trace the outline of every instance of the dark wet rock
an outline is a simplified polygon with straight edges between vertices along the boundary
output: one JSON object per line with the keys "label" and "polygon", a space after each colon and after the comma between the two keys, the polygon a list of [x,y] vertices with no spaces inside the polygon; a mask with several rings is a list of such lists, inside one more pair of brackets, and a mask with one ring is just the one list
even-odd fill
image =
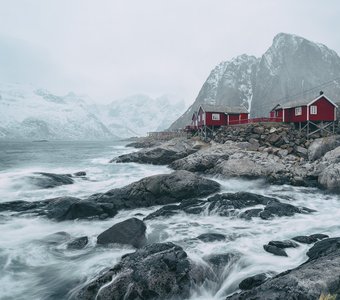
{"label": "dark wet rock", "polygon": [[36,176],[32,176],[31,175],[30,180],[32,183],[40,188],[53,188],[58,186],[65,185],[73,184],[75,182],[74,181],[71,174],[56,174],[52,173],[38,172],[40,173],[36,173],[35,172]]}
{"label": "dark wet rock", "polygon": [[207,202],[205,201],[194,199],[187,199],[180,202],[179,208],[181,209],[185,212],[189,214],[199,214],[203,212],[205,208],[204,206],[205,206]]}
{"label": "dark wet rock", "polygon": [[125,147],[142,148],[147,148],[154,147],[162,144],[161,143],[161,142],[154,139],[146,139],[142,138],[134,142],[132,142],[126,145]]}
{"label": "dark wet rock", "polygon": [[190,199],[194,197],[202,197],[207,196],[220,190],[220,186],[217,182],[207,179],[186,171],[177,171],[170,174],[156,175],[144,178],[125,187],[111,190],[105,193],[92,195],[89,199],[98,203],[108,203],[113,204],[116,209],[129,209],[141,207],[147,207],[157,205],[164,205],[179,202],[185,199]]}
{"label": "dark wet rock", "polygon": [[115,216],[118,210],[169,204],[177,202],[194,197],[202,197],[207,196],[220,190],[220,185],[216,182],[196,175],[186,171],[176,171],[171,174],[157,175],[148,177],[124,187],[111,190],[105,193],[101,193],[95,194],[84,200],[73,197],[61,197],[34,202],[17,201],[0,203],[0,211],[8,210],[23,213],[30,213],[47,216],[47,217],[58,221],[89,218],[98,218],[103,219]]}
{"label": "dark wet rock", "polygon": [[311,247],[307,253],[307,256],[312,260],[325,256],[333,252],[338,251],[340,250],[340,238],[338,237],[336,238],[331,238],[323,239],[322,241],[318,241],[312,248]]}
{"label": "dark wet rock", "polygon": [[211,197],[207,200],[209,204],[208,209],[209,212],[214,211],[222,216],[228,216],[236,209],[240,209],[252,206],[259,205],[265,205],[270,202],[279,202],[277,199],[256,194],[245,192],[239,192],[237,193],[231,193],[217,194]]}
{"label": "dark wet rock", "polygon": [[168,206],[163,206],[163,207],[150,214],[146,217],[145,216],[144,220],[149,220],[154,219],[160,217],[170,217],[178,213],[179,209],[179,206],[177,205],[166,205]]}
{"label": "dark wet rock", "polygon": [[250,220],[254,217],[259,217],[259,214],[264,210],[262,209],[251,209],[247,210],[243,212],[238,216],[243,219]]}
{"label": "dark wet rock", "polygon": [[204,242],[208,242],[221,241],[226,239],[226,236],[222,234],[216,233],[204,233],[206,234],[202,234],[195,238]]}
{"label": "dark wet rock", "polygon": [[319,240],[326,239],[324,238],[329,238],[329,236],[325,234],[311,234],[313,235],[309,235],[311,236],[309,237],[316,238]]}
{"label": "dark wet rock", "polygon": [[243,290],[249,290],[260,285],[265,282],[269,278],[267,274],[265,273],[261,273],[247,278],[241,281],[239,285],[239,288]]}
{"label": "dark wet rock", "polygon": [[75,177],[82,177],[86,176],[86,172],[84,171],[80,171],[73,174]]}
{"label": "dark wet rock", "polygon": [[90,218],[95,217],[103,218],[112,217],[117,214],[117,211],[112,205],[96,203],[91,201],[82,200],[77,198],[71,197],[61,197],[47,200],[41,203],[46,204],[39,213],[45,215],[49,218],[59,221],[69,220]]}
{"label": "dark wet rock", "polygon": [[265,251],[266,251],[275,255],[280,256],[288,256],[286,252],[282,249],[276,246],[268,245],[264,245],[263,247]]}
{"label": "dark wet rock", "polygon": [[283,241],[270,241],[268,244],[268,245],[277,247],[282,249],[289,248],[295,248],[300,246],[296,243],[290,240],[285,240]]}
{"label": "dark wet rock", "polygon": [[88,238],[87,236],[83,236],[75,239],[68,243],[67,244],[67,249],[73,250],[77,250],[82,249],[88,244]]}
{"label": "dark wet rock", "polygon": [[185,251],[180,247],[172,243],[159,243],[149,245],[130,254],[124,255],[119,263],[107,272],[94,280],[82,289],[77,295],[76,299],[92,299],[97,298],[102,300],[123,299],[168,299],[172,298],[181,299],[185,299],[189,297],[191,289],[194,285],[201,285],[206,276],[205,269],[199,268],[195,268],[193,263],[189,260]]}
{"label": "dark wet rock", "polygon": [[275,216],[281,217],[284,216],[292,216],[297,213],[308,213],[311,211],[308,209],[300,208],[290,204],[278,202],[277,201],[273,201],[269,203],[268,203],[264,209],[263,212],[261,212],[259,216],[263,219],[267,220],[272,218]]}
{"label": "dark wet rock", "polygon": [[0,203],[0,212],[3,211],[9,211],[22,212],[26,211],[33,210],[41,206],[41,201],[32,202],[22,201],[12,201],[10,202],[6,202]]}
{"label": "dark wet rock", "polygon": [[293,240],[302,243],[307,244],[311,244],[316,242],[325,238],[328,238],[328,235],[320,234],[312,234],[314,235],[306,236],[297,236],[291,239]]}
{"label": "dark wet rock", "polygon": [[111,162],[124,163],[128,162],[145,163],[159,165],[164,165],[169,164],[174,161],[180,159],[189,155],[199,150],[198,142],[186,139],[174,139],[164,143],[155,147],[141,150],[140,151],[122,155],[117,158],[112,160]]}
{"label": "dark wet rock", "polygon": [[112,243],[125,244],[131,245],[137,248],[143,247],[146,243],[145,230],[146,232],[146,226],[143,221],[136,218],[131,218],[116,224],[111,227],[100,234],[97,238],[97,244],[108,244]]}
{"label": "dark wet rock", "polygon": [[271,299],[283,300],[290,299],[301,299],[308,300],[321,299],[320,295],[331,295],[338,298],[340,295],[339,281],[340,267],[340,238],[330,238],[318,242],[308,251],[309,260],[298,267],[294,269],[283,272],[261,284],[261,285],[250,290],[227,297],[226,299],[233,300],[246,300],[250,299],[254,300]]}

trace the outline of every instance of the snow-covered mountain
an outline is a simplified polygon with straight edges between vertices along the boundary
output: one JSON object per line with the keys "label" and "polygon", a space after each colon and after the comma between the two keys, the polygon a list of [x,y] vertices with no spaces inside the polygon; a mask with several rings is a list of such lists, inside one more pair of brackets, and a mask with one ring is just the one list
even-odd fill
{"label": "snow-covered mountain", "polygon": [[0,84],[0,138],[13,139],[27,139],[34,140],[38,139],[81,140],[99,140],[123,138],[132,136],[143,135],[147,132],[167,128],[184,110],[183,103],[176,102],[166,97],[159,99],[152,99],[146,96],[139,95],[113,102],[109,105],[97,105],[88,97],[70,93],[65,96],[58,96],[42,89],[37,89],[31,85],[9,84]]}
{"label": "snow-covered mountain", "polygon": [[[334,82],[327,86],[318,87],[323,83],[340,77],[340,59],[337,53],[324,45],[312,42],[292,34],[281,33],[276,35],[270,48],[259,58],[243,54],[229,61],[222,62],[212,70],[209,76],[203,85],[195,101],[183,115],[171,125],[170,129],[181,128],[190,123],[193,112],[197,110],[201,104],[209,104],[242,105],[249,109],[252,117],[268,116],[270,109],[277,104],[291,101],[295,97],[315,97],[319,92],[318,88],[322,89],[326,94],[333,98],[336,102],[340,101],[340,80]],[[301,95],[301,91],[307,91],[313,88],[316,90]]]}
{"label": "snow-covered mountain", "polygon": [[108,105],[97,106],[97,112],[101,119],[111,131],[122,137],[135,136],[144,136],[148,133],[146,132],[163,130],[169,127],[173,121],[177,119],[185,110],[184,101],[179,101],[175,96],[166,95],[156,98],[152,98],[146,95],[139,94],[115,101]]}

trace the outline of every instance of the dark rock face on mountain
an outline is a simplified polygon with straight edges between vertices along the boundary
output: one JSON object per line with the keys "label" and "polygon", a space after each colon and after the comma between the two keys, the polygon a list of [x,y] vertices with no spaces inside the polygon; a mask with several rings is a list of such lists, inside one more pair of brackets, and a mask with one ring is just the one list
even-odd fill
{"label": "dark rock face on mountain", "polygon": [[[294,95],[318,86],[323,83],[340,77],[340,59],[336,52],[322,45],[291,34],[280,33],[276,35],[270,48],[259,59],[253,56],[241,55],[229,61],[223,62],[213,69],[200,91],[194,103],[180,118],[171,125],[170,129],[181,128],[190,123],[193,112],[198,110],[200,104],[221,104],[233,106],[243,105],[249,109],[252,117],[268,116],[270,111],[279,101],[281,105],[294,99]],[[340,85],[334,84],[322,88],[325,93],[336,101],[340,101]],[[314,93],[299,96],[312,98],[318,94],[319,90],[314,91]]]}
{"label": "dark rock face on mountain", "polygon": [[78,293],[76,298],[84,300],[97,299],[107,300],[118,299],[185,299],[189,297],[190,293],[190,289],[194,284],[199,285],[203,283],[206,274],[204,269],[200,268],[195,268],[193,264],[188,258],[186,252],[180,247],[172,243],[161,243],[149,245],[130,254],[124,255],[121,261],[110,270],[90,283]]}

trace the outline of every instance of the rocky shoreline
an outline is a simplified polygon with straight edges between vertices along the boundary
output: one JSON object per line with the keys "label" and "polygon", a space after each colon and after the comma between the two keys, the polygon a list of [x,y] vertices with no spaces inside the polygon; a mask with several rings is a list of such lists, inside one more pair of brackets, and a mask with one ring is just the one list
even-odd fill
{"label": "rocky shoreline", "polygon": [[[107,247],[113,243],[136,248],[135,252],[124,255],[119,262],[87,281],[73,293],[71,299],[186,299],[205,285],[221,286],[223,269],[239,254],[235,253],[214,254],[202,258],[202,263],[192,260],[181,246],[172,242],[156,243],[148,240],[146,233],[149,223],[156,219],[185,214],[189,218],[193,215],[209,215],[251,221],[255,219],[264,222],[300,215],[312,215],[317,212],[311,208],[292,204],[277,198],[246,192],[229,193],[221,192],[221,185],[209,177],[265,179],[268,183],[318,187],[337,194],[340,186],[340,137],[336,136],[306,140],[302,138],[297,144],[285,147],[297,136],[285,127],[273,127],[262,129],[261,125],[253,125],[236,134],[221,129],[208,144],[195,137],[190,139],[178,138],[164,142],[139,140],[137,146],[142,150],[111,159],[111,163],[135,162],[144,164],[167,165],[175,171],[171,173],[149,176],[123,187],[92,195],[83,199],[72,197],[61,197],[33,202],[19,201],[0,203],[0,212],[5,211],[15,215],[36,215],[60,222],[79,219],[108,219],[116,216],[119,211],[156,206],[162,206],[147,215],[138,215],[115,224],[97,236],[96,247]],[[264,245],[262,250],[276,256],[288,257],[286,249],[310,245],[308,260],[296,268],[277,274],[270,272],[257,274],[242,280],[233,295],[223,295],[229,299],[318,299],[323,295],[340,296],[340,239],[317,232],[308,236],[297,234],[286,240],[273,240]],[[37,185],[45,188],[74,183],[72,178],[79,177],[85,179],[86,173],[78,172],[72,175],[65,174],[39,173]],[[205,243],[229,241],[227,235],[210,231],[190,238]],[[61,237],[67,241],[67,249],[78,250],[87,246],[88,236],[81,236],[72,240],[60,232]],[[276,144],[287,137],[289,142]]]}
{"label": "rocky shoreline", "polygon": [[130,162],[166,165],[175,170],[185,170],[211,176],[257,178],[262,178],[273,184],[289,184],[299,186],[317,187],[334,192],[338,192],[340,187],[340,136],[316,137],[308,139],[300,132],[287,125],[269,125],[249,124],[245,126],[224,128],[217,131],[210,142],[204,143],[197,138],[185,139],[176,139],[152,146],[130,154],[123,155],[112,160],[113,163]]}

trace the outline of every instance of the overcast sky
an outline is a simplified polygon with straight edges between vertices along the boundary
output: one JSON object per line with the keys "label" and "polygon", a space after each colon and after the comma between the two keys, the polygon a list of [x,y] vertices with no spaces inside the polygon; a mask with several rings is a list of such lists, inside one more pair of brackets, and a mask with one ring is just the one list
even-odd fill
{"label": "overcast sky", "polygon": [[340,1],[335,0],[120,0],[0,0],[0,80],[28,82],[63,93],[70,90],[91,95],[100,101],[111,100],[137,93],[144,93],[154,96],[166,93],[175,94],[191,103],[213,67],[220,62],[244,53],[260,56],[270,45],[274,36],[280,32],[293,33],[324,44],[340,53]]}

